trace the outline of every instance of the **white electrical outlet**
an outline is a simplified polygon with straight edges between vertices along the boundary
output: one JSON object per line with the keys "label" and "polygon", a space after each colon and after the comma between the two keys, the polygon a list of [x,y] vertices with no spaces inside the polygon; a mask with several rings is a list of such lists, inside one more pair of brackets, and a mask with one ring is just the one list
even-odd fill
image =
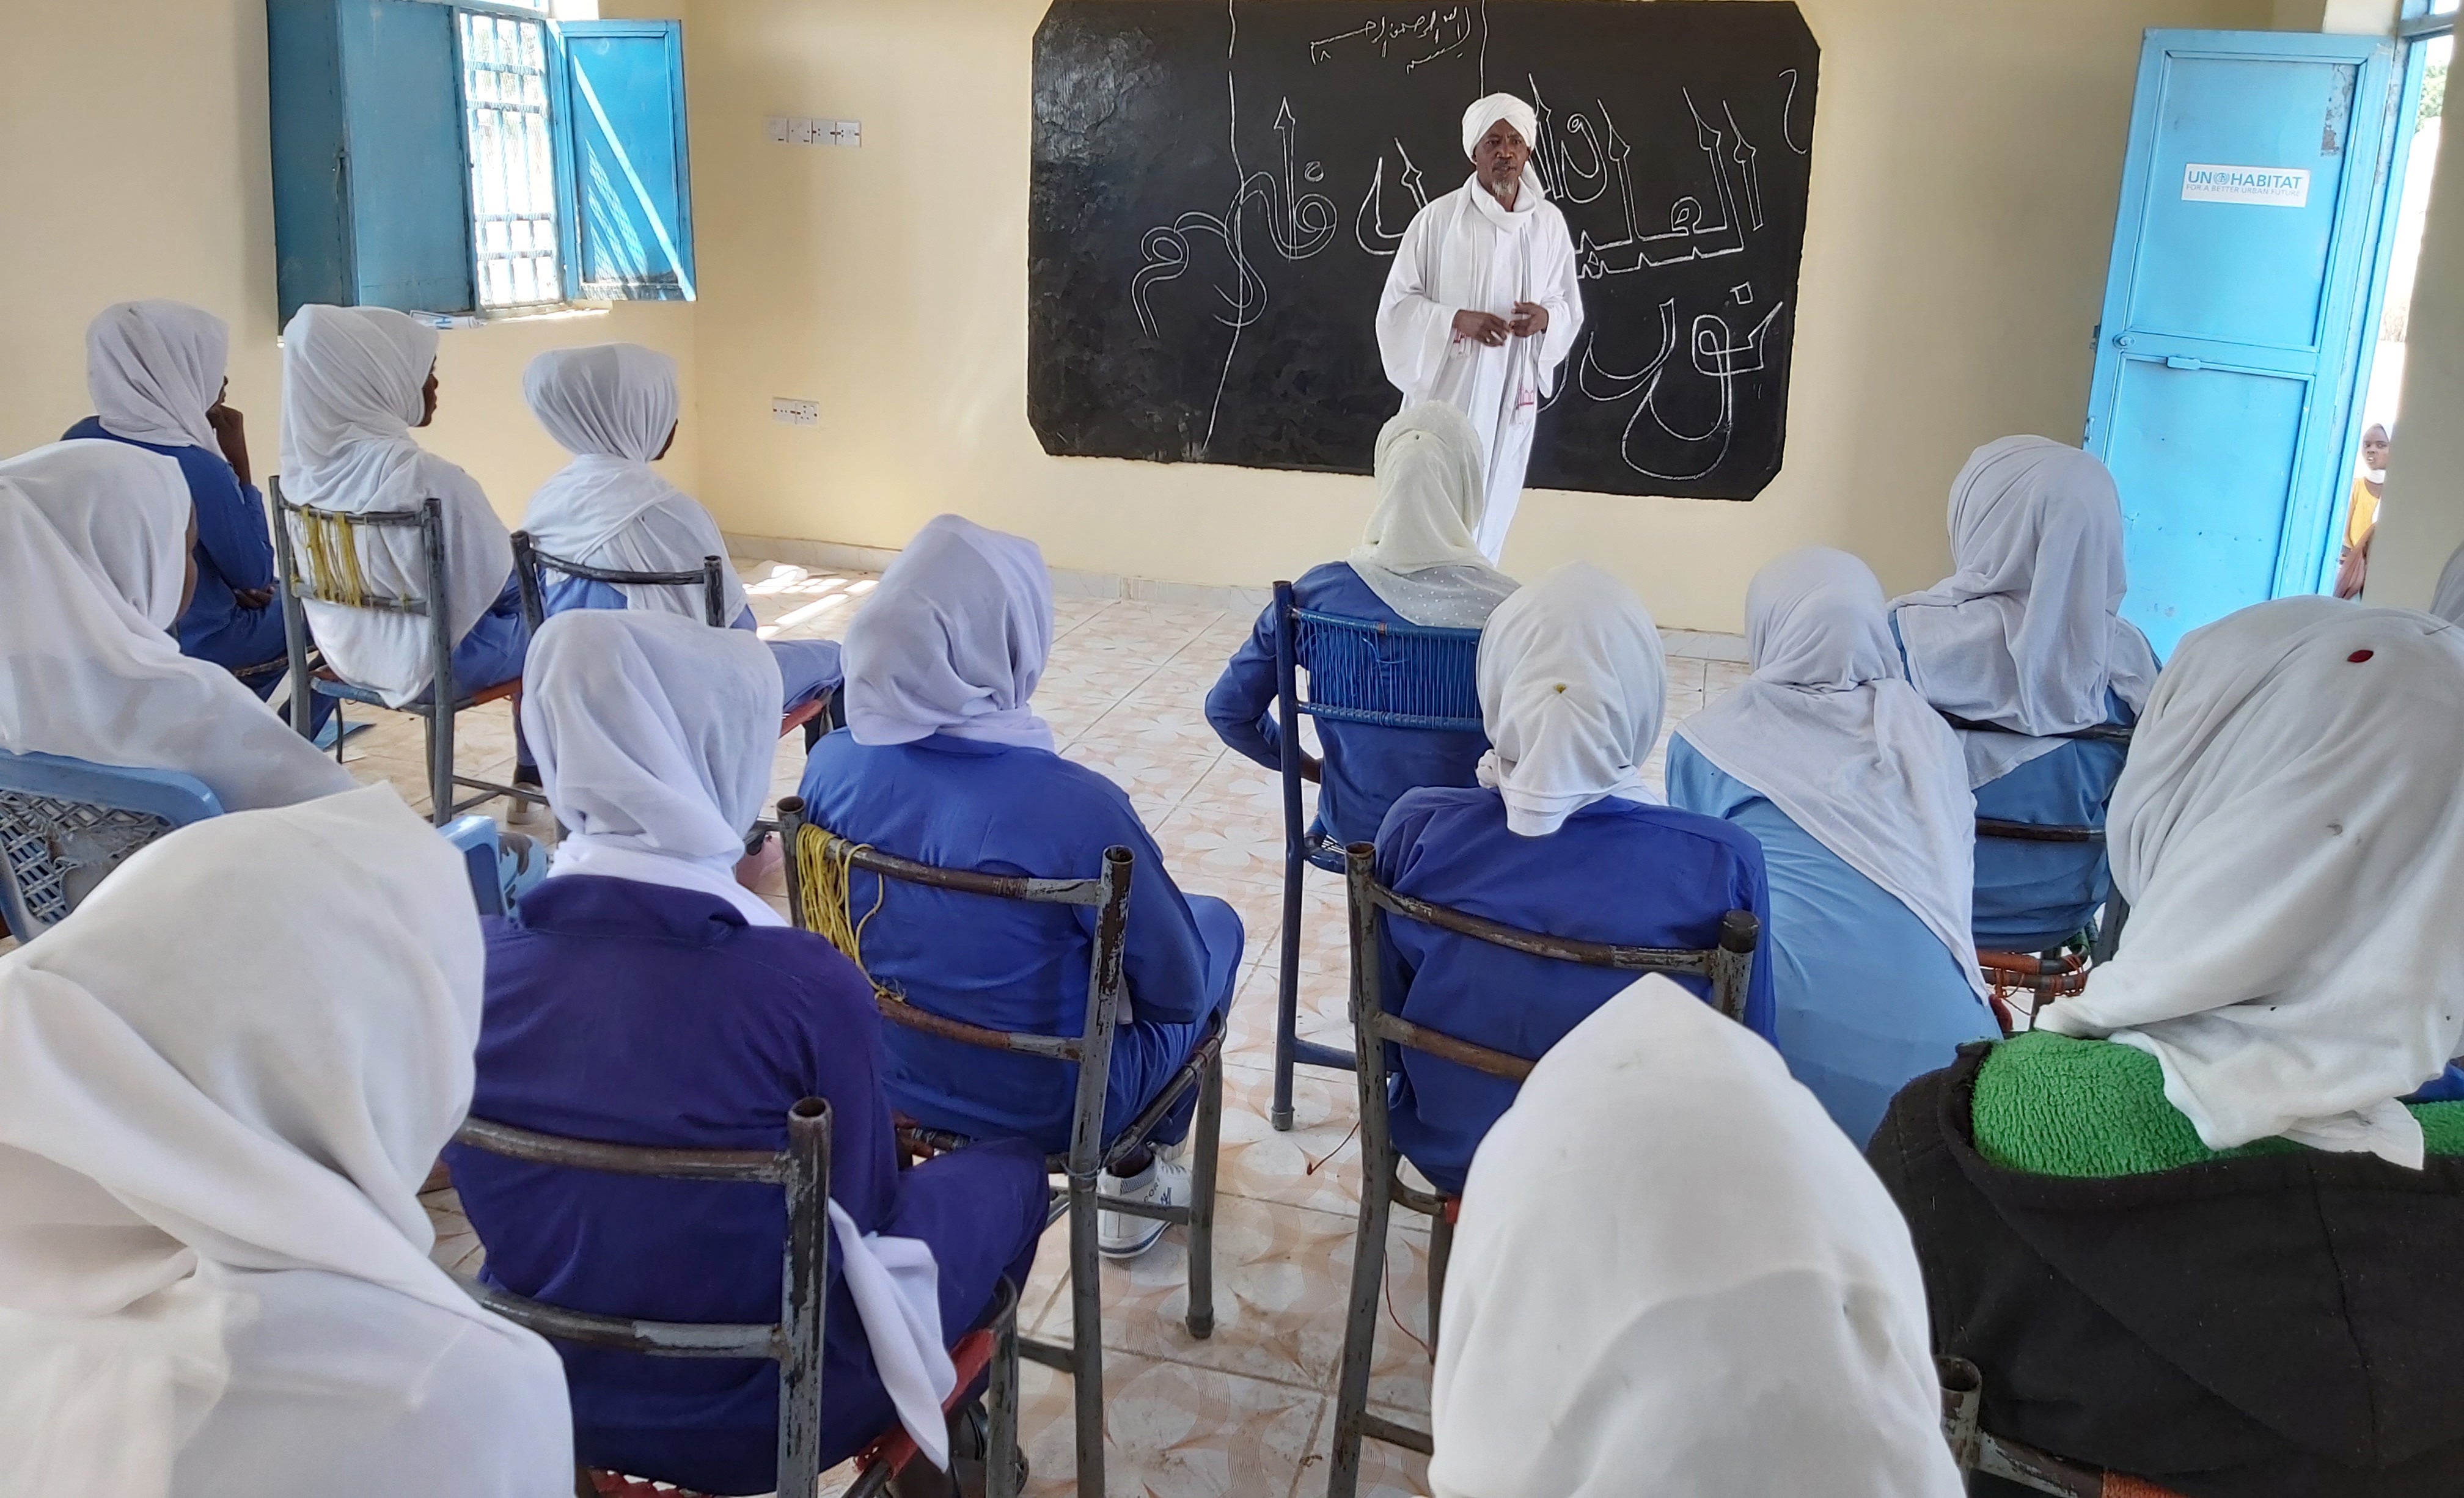
{"label": "white electrical outlet", "polygon": [[778,143],[860,147],[862,142],[862,121],[817,119],[804,117],[769,117],[764,123],[770,141]]}
{"label": "white electrical outlet", "polygon": [[817,424],[819,410],[817,402],[781,398],[773,399],[772,409],[773,419],[776,423],[802,426]]}

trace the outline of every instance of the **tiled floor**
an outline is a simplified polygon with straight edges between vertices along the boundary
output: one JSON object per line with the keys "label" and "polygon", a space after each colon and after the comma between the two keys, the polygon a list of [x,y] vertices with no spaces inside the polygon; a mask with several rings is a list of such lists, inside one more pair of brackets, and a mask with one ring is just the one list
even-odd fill
{"label": "tiled floor", "polygon": [[[1360,1174],[1351,1077],[1303,1071],[1296,1086],[1297,1127],[1278,1135],[1266,1123],[1281,898],[1279,789],[1273,775],[1223,749],[1202,719],[1202,695],[1253,623],[1247,616],[1129,601],[1059,598],[1056,644],[1037,703],[1068,756],[1107,773],[1128,790],[1183,888],[1227,899],[1242,912],[1248,938],[1228,1048],[1217,1252],[1218,1327],[1211,1340],[1191,1339],[1181,1324],[1184,1274],[1179,1229],[1144,1260],[1104,1270],[1109,1489],[1144,1498],[1297,1498],[1322,1490]],[[1425,1231],[1397,1224],[1390,1248],[1389,1292],[1372,1394],[1384,1412],[1421,1422],[1427,1402]],[[749,563],[742,570],[767,633],[837,639],[871,586],[869,578]],[[1304,919],[1303,1033],[1347,1044],[1340,888],[1330,878],[1311,884]],[[1023,1427],[1038,1498],[1073,1492],[1069,1392],[1059,1376],[1028,1364]],[[416,724],[384,714],[385,722],[350,741],[346,757],[363,780],[390,779],[424,809]],[[1691,654],[1669,658],[1670,727],[1744,677],[1743,665]],[[1064,1227],[1046,1240],[1022,1313],[1029,1329],[1067,1335]],[[460,761],[464,771],[500,779],[511,771],[511,720],[499,706],[465,715]],[[1361,1491],[1397,1496],[1425,1490],[1422,1461],[1371,1443]],[[449,1190],[430,1196],[440,1262],[468,1269],[480,1252]],[[773,793],[788,792],[802,773],[801,742],[780,747]],[[1678,637],[1674,646],[1733,655],[1734,640]]]}

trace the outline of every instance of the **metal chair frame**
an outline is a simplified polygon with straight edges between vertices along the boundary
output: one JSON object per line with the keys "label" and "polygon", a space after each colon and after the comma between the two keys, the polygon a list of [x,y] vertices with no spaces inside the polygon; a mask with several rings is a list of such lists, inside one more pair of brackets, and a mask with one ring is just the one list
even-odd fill
{"label": "metal chair frame", "polygon": [[[2041,954],[1979,949],[1979,963],[1990,983],[1999,988],[2029,989],[2042,1002],[2082,992],[2087,968],[2113,956],[2128,913],[2126,902],[2115,892],[2094,932],[2087,966]],[[2039,824],[1978,817],[1977,836],[1980,839],[2067,844],[2103,844],[2106,839],[2102,827]],[[2043,737],[2122,745],[2125,751],[2133,741],[2134,726],[2103,724]],[[2017,736],[2023,731],[1998,724],[1970,720],[1939,708],[1935,709],[1953,729]]]}
{"label": "metal chair frame", "polygon": [[[1477,706],[1475,668],[1481,631],[1370,621],[1299,608],[1291,581],[1274,583],[1278,719],[1282,728],[1281,785],[1287,843],[1273,1083],[1269,1120],[1273,1129],[1288,1132],[1294,1124],[1293,1079],[1296,1064],[1347,1072],[1355,1066],[1352,1052],[1298,1038],[1298,988],[1304,880],[1309,865],[1339,875],[1345,871],[1341,858],[1323,838],[1310,838],[1302,816],[1300,719],[1305,715],[1330,721],[1431,732],[1482,732],[1485,728]],[[1305,628],[1312,639],[1357,639],[1382,654],[1391,642],[1410,650],[1417,642],[1440,656],[1454,649],[1464,653],[1467,716],[1410,711],[1379,704],[1375,690],[1362,701],[1344,701],[1340,689],[1349,684],[1341,676],[1311,667],[1309,698],[1299,693],[1300,642]]]}
{"label": "metal chair frame", "polygon": [[[337,700],[335,753],[340,761],[345,737],[341,719],[342,701],[385,707],[382,695],[329,673],[311,675],[304,604],[309,601],[421,619],[428,623],[432,679],[426,703],[398,709],[419,715],[426,725],[426,756],[433,824],[443,827],[467,811],[502,797],[546,805],[540,792],[454,774],[454,720],[460,710],[520,693],[519,677],[464,698],[455,684],[451,662],[455,645],[443,601],[449,597],[441,500],[430,496],[415,510],[346,513],[288,501],[277,474],[269,478],[292,681],[291,722],[303,738],[313,738],[311,691]],[[375,596],[355,585],[339,597],[329,578],[303,576],[293,533],[295,524],[305,533],[320,531],[357,567],[359,528],[417,532],[426,579],[426,597],[408,598]],[[456,786],[485,792],[457,803]],[[310,572],[321,571],[313,560],[321,549],[312,544]]]}
{"label": "metal chair frame", "polygon": [[[544,572],[612,585],[699,587],[704,590],[704,619],[711,627],[730,627],[725,612],[724,559],[716,554],[706,555],[697,570],[660,573],[604,569],[562,558],[539,550],[526,530],[512,532],[517,580],[525,620],[534,637],[546,619]],[[842,724],[837,692],[832,691],[786,711],[782,716],[781,736],[791,728],[803,727],[808,752],[824,733]]]}
{"label": "metal chair frame", "polygon": [[0,913],[9,933],[28,942],[73,912],[82,896],[74,878],[79,871],[99,867],[107,872],[143,847],[181,827],[223,813],[217,795],[200,779],[178,771],[104,766],[62,755],[0,751]]}
{"label": "metal chair frame", "polygon": [[[778,1491],[781,1498],[812,1498],[822,1474],[820,1439],[830,1231],[828,1214],[832,1117],[827,1100],[812,1096],[797,1102],[786,1115],[787,1145],[781,1151],[713,1150],[620,1145],[546,1135],[472,1117],[454,1135],[457,1142],[502,1158],[555,1167],[665,1180],[775,1184],[784,1188],[786,1231],[780,1320],[761,1324],[667,1322],[574,1311],[457,1276],[463,1290],[495,1313],[547,1338],[658,1357],[763,1358],[779,1364]],[[1004,1283],[990,1323],[994,1341],[988,1408],[992,1420],[987,1490],[995,1498],[1015,1498],[1017,1377],[1016,1293]],[[848,1491],[851,1498],[881,1494],[895,1474],[891,1462],[870,1464]]]}
{"label": "metal chair frame", "polygon": [[[1091,879],[995,875],[926,865],[856,844],[805,818],[802,797],[781,798],[778,809],[793,921],[812,931],[803,873],[808,859],[828,858],[890,881],[1029,903],[1090,908],[1097,912],[1084,1028],[1079,1034],[1064,1036],[996,1031],[925,1011],[876,987],[879,1010],[890,1022],[912,1031],[987,1050],[1073,1063],[1078,1067],[1069,1148],[1045,1160],[1046,1170],[1067,1182],[1052,1197],[1046,1223],[1068,1218],[1072,1339],[1066,1345],[1021,1337],[1023,1356],[1072,1378],[1078,1491],[1087,1498],[1104,1495],[1103,1360],[1097,1213],[1107,1210],[1189,1227],[1187,1328],[1193,1338],[1209,1338],[1214,1328],[1213,1246],[1222,1088],[1222,1027],[1205,1036],[1168,1085],[1109,1142],[1101,1138],[1111,1053],[1125,989],[1124,964],[1133,854],[1118,845],[1106,851],[1102,874]],[[1099,1191],[1098,1175],[1142,1148],[1169,1113],[1193,1089],[1198,1089],[1191,1204],[1178,1207],[1131,1202]],[[941,1152],[962,1148],[974,1140],[948,1131],[911,1126],[900,1133],[907,1146]]]}
{"label": "metal chair frame", "polygon": [[1403,1183],[1389,1123],[1387,1043],[1404,1047],[1519,1085],[1532,1072],[1534,1060],[1479,1045],[1407,1020],[1384,1009],[1382,979],[1386,921],[1397,916],[1509,950],[1588,967],[1701,977],[1709,981],[1715,1009],[1742,1024],[1761,923],[1749,911],[1732,910],[1722,917],[1718,945],[1705,949],[1663,949],[1578,941],[1531,932],[1397,893],[1376,880],[1374,846],[1363,843],[1350,846],[1346,855],[1352,973],[1351,992],[1363,1172],[1345,1338],[1335,1403],[1335,1437],[1327,1487],[1329,1498],[1351,1498],[1356,1492],[1362,1440],[1373,1439],[1428,1455],[1433,1449],[1431,1434],[1369,1412],[1368,1391],[1385,1275],[1390,1209],[1397,1205],[1430,1217],[1428,1309],[1431,1346],[1439,1336],[1443,1285],[1459,1198]]}
{"label": "metal chair frame", "polygon": [[1944,1432],[1963,1479],[1978,1472],[2056,1498],[2103,1498],[2111,1480],[2110,1474],[2074,1464],[2028,1446],[1984,1432],[1979,1425],[1983,1379],[1975,1365],[1963,1357],[1938,1357],[1937,1368],[1942,1389]]}

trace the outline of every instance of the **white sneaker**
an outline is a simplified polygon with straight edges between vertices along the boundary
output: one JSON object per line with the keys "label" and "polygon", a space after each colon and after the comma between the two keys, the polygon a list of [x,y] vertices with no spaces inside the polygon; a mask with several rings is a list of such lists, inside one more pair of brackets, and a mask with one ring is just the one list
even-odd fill
{"label": "white sneaker", "polygon": [[[1101,1194],[1164,1206],[1186,1206],[1192,1199],[1192,1174],[1187,1166],[1157,1157],[1140,1175],[1125,1180],[1108,1173],[1098,1176]],[[1098,1248],[1105,1257],[1119,1259],[1134,1258],[1146,1252],[1160,1241],[1168,1225],[1160,1220],[1105,1210],[1099,1214]]]}

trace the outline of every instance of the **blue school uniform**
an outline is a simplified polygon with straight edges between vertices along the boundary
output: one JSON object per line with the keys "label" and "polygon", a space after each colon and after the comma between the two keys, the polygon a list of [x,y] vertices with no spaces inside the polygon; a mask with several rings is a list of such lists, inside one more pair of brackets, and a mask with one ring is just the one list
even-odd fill
{"label": "blue school uniform", "polygon": [[[866,747],[842,728],[815,746],[800,789],[810,820],[856,842],[924,863],[1008,875],[1065,878],[1098,876],[1107,848],[1123,845],[1134,855],[1124,966],[1130,1003],[1113,1040],[1103,1131],[1109,1140],[1139,1114],[1229,1009],[1243,940],[1239,916],[1222,901],[1179,892],[1126,794],[1105,776],[1046,750],[935,735],[906,746]],[[889,882],[859,873],[851,879],[850,909],[860,922],[863,964],[872,977],[927,1011],[1003,1031],[1076,1036],[1084,1028],[1095,910],[1030,904]],[[929,1125],[977,1137],[1022,1136],[1050,1153],[1069,1144],[1075,1068],[1057,1061],[1000,1053],[891,1027],[886,1088],[893,1107]],[[1168,1143],[1183,1139],[1196,1103],[1194,1090],[1155,1137]]]}
{"label": "blue school uniform", "polygon": [[[790,709],[836,688],[843,683],[842,647],[837,641],[812,640],[766,640],[781,671],[785,707]],[[549,582],[540,600],[543,613],[548,618],[570,609],[626,610],[630,601],[620,587],[590,578],[563,576]],[[744,630],[758,630],[758,620],[748,603],[729,627]]]}
{"label": "blue school uniform", "polygon": [[[1974,927],[1979,946],[1998,950],[2029,952],[2048,950],[2085,929],[2111,892],[2109,865],[2104,843],[2052,843],[1980,837],[1977,844]],[[2104,827],[2107,805],[2127,755],[2124,744],[2074,739],[1974,790],[1979,817],[2043,825]],[[2135,723],[2135,714],[2109,689],[2106,722],[2125,727]]]}
{"label": "blue school uniform", "polygon": [[[223,454],[198,445],[173,446],[132,441],[107,431],[97,417],[88,417],[68,429],[62,439],[117,441],[177,461],[188,488],[196,519],[197,590],[175,626],[182,652],[236,672],[284,659],[287,645],[279,597],[259,609],[239,605],[233,591],[275,588],[275,554],[261,495],[253,486],[243,486]],[[273,672],[257,684],[262,696],[278,683],[280,672]]]}
{"label": "blue school uniform", "polygon": [[[1317,802],[1317,824],[1338,845],[1374,840],[1392,804],[1404,792],[1419,787],[1474,787],[1476,767],[1490,746],[1484,733],[1441,733],[1321,720],[1316,727],[1325,754]],[[1226,745],[1268,770],[1281,770],[1281,728],[1271,711],[1277,701],[1275,609],[1270,605],[1260,617],[1249,640],[1235,653],[1206,699],[1207,719]],[[1314,567],[1293,584],[1299,607],[1374,623],[1403,624],[1407,622],[1373,592],[1348,563],[1336,562]]]}
{"label": "blue school uniform", "polygon": [[1905,904],[1819,842],[1758,791],[1719,770],[1680,734],[1669,746],[1666,776],[1671,805],[1726,821],[1752,835],[1763,851],[1771,914],[1763,937],[1772,963],[1776,1044],[1794,1077],[1815,1093],[1832,1118],[1861,1149],[1879,1126],[1891,1099],[1911,1079],[1952,1064],[1960,1043],[2001,1038],[1999,1025],[1965,978],[1959,960]]}
{"label": "blue school uniform", "polygon": [[[944,1333],[952,1343],[984,1314],[1002,1275],[1023,1285],[1046,1214],[1047,1188],[1040,1154],[1016,1140],[986,1143],[901,1171],[881,1080],[880,1022],[864,977],[817,936],[752,925],[718,897],[627,880],[578,875],[545,880],[511,918],[488,923],[487,992],[473,1115],[563,1136],[639,1145],[772,1150],[783,1147],[787,1108],[812,1095],[833,1104],[831,1195],[864,1231],[924,1240],[935,1255]],[[778,1318],[784,1221],[779,1186],[644,1180],[526,1164],[454,1145],[446,1154],[462,1203],[486,1248],[485,1280],[510,1291],[583,1311],[672,1320],[758,1324]],[[558,1343],[569,1383],[579,1461],[715,1493],[762,1493],[774,1487],[778,1371],[769,1360],[668,1359]],[[849,1457],[896,1422],[833,1248],[828,1287],[821,1444],[825,1465]]]}
{"label": "blue school uniform", "polygon": [[[1529,930],[1576,940],[1657,947],[1713,947],[1726,912],[1746,909],[1770,923],[1763,855],[1750,836],[1728,823],[1679,810],[1609,798],[1577,811],[1554,836],[1526,838],[1509,831],[1500,794],[1488,790],[1422,789],[1398,799],[1376,841],[1379,880],[1400,893]],[[1395,917],[1388,921],[1380,997],[1389,1012],[1478,1045],[1536,1059],[1596,1009],[1637,982],[1637,974],[1538,959]],[[1517,1086],[1416,1051],[1390,1047],[1392,1136],[1402,1152],[1440,1190],[1459,1193],[1477,1145],[1514,1099]],[[1773,1033],[1772,966],[1766,942],[1754,958],[1745,1021],[1768,1040]],[[1706,981],[1674,979],[1708,999]]]}

